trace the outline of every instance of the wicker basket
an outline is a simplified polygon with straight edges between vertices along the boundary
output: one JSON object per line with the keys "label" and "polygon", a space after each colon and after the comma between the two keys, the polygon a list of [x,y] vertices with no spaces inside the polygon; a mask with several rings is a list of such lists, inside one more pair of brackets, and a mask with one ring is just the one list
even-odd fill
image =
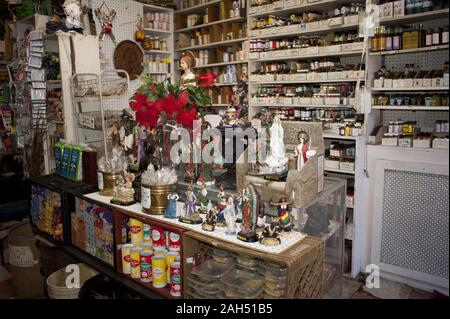
{"label": "wicker basket", "polygon": [[55,272],[47,278],[47,290],[48,294],[51,299],[78,299],[79,292],[84,283],[91,278],[98,274],[95,270],[82,263],[78,264],[80,271],[80,288],[68,288],[66,285],[66,279],[71,273],[65,273],[66,267],[64,267]]}

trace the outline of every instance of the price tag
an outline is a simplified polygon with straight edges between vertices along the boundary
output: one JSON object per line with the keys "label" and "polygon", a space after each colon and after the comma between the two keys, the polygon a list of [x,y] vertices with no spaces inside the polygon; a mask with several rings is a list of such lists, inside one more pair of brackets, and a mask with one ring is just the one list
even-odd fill
{"label": "price tag", "polygon": [[145,187],[141,187],[141,204],[143,208],[149,209],[151,206],[151,193],[150,188]]}

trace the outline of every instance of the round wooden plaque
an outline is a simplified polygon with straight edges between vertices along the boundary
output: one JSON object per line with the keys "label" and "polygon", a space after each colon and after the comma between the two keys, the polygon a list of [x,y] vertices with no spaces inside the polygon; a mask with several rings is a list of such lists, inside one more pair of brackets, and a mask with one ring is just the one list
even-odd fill
{"label": "round wooden plaque", "polygon": [[114,65],[116,69],[121,69],[127,71],[131,80],[135,80],[141,75],[144,70],[143,64],[144,54],[142,50],[139,45],[135,42],[130,40],[126,40],[119,43],[116,48],[114,54]]}

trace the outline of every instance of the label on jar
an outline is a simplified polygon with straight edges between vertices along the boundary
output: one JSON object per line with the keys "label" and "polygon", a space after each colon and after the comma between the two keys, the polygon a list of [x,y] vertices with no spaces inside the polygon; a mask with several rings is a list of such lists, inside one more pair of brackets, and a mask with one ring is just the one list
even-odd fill
{"label": "label on jar", "polygon": [[439,45],[440,43],[440,34],[438,31],[437,33],[433,33],[433,45]]}
{"label": "label on jar", "polygon": [[103,176],[102,172],[98,172],[97,175],[98,183],[98,187],[101,191],[102,190],[104,189]]}
{"label": "label on jar", "polygon": [[396,50],[400,50],[400,36],[394,36],[393,39],[393,49]]}
{"label": "label on jar", "polygon": [[449,42],[449,33],[448,31],[444,31],[443,33],[442,31],[442,44],[448,44]]}
{"label": "label on jar", "polygon": [[141,187],[141,204],[143,208],[149,209],[151,206],[151,193],[150,188],[145,187]]}
{"label": "label on jar", "polygon": [[431,34],[427,34],[426,37],[426,46],[431,46],[433,42],[432,39],[433,39],[433,35]]}

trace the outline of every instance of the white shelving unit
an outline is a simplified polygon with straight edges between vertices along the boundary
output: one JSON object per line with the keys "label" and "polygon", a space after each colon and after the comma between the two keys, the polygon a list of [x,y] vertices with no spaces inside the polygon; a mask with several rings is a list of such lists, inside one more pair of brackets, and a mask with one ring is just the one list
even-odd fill
{"label": "white shelving unit", "polygon": [[[363,207],[365,214],[359,215],[355,223],[354,257],[358,259],[356,265],[362,273],[370,263],[380,265],[380,272],[383,277],[423,289],[442,289],[442,279],[431,275],[421,267],[409,267],[425,260],[414,257],[421,254],[420,249],[414,250],[414,256],[401,256],[395,264],[388,262],[387,250],[394,250],[400,235],[379,221],[382,215],[386,219],[398,209],[399,214],[403,214],[402,208],[385,207],[384,200],[387,195],[389,184],[386,180],[386,173],[403,174],[416,183],[418,178],[428,178],[421,183],[431,183],[431,179],[441,174],[429,175],[437,167],[446,169],[448,175],[448,150],[409,147],[405,148],[379,145],[367,145],[365,170],[367,174],[364,180],[365,188],[363,193],[364,201]],[[449,87],[373,88],[374,73],[384,66],[389,70],[394,69],[402,72],[406,64],[414,64],[416,68],[427,70],[442,70],[445,61],[449,61],[448,44],[422,48],[368,53],[366,61],[368,84],[370,88],[367,103],[371,105],[372,95],[400,95],[423,94],[428,95],[439,94],[448,94]],[[368,105],[365,116],[367,125],[367,135],[380,125],[387,126],[390,121],[405,120],[413,120],[418,122],[418,126],[425,131],[432,131],[436,120],[449,120],[449,106],[394,106]],[[401,26],[423,24],[425,29],[448,26],[449,8],[440,10],[413,14],[380,20],[381,26]],[[416,213],[412,211],[402,217],[408,219],[408,228],[422,227],[414,218]],[[393,191],[397,202],[402,202],[406,195],[400,189]],[[431,202],[424,211],[420,211],[420,221],[431,210]],[[416,247],[421,245],[417,236],[415,240],[410,238],[406,242],[415,242]],[[416,198],[420,198],[420,192],[416,193],[408,186],[408,190]],[[426,242],[436,241],[433,246],[438,246],[441,239],[435,238]],[[408,251],[411,246],[405,245],[402,251]],[[439,215],[433,207],[432,215]],[[381,230],[388,232],[382,236]],[[445,279],[447,287],[448,294],[448,279]],[[379,260],[382,253],[384,260]],[[369,0],[368,3],[378,2]]]}
{"label": "white shelving unit", "polygon": [[174,11],[173,9],[156,6],[153,5],[143,4],[143,17],[147,12],[156,13],[165,13],[169,14],[169,30],[160,30],[152,28],[144,28],[146,35],[158,37],[167,41],[167,51],[155,50],[147,50],[145,51],[147,59],[149,55],[157,55],[161,58],[169,58],[170,60],[169,72],[147,72],[150,76],[153,75],[160,75],[158,76],[166,75],[172,79],[176,78],[175,77],[175,56],[174,27]]}

